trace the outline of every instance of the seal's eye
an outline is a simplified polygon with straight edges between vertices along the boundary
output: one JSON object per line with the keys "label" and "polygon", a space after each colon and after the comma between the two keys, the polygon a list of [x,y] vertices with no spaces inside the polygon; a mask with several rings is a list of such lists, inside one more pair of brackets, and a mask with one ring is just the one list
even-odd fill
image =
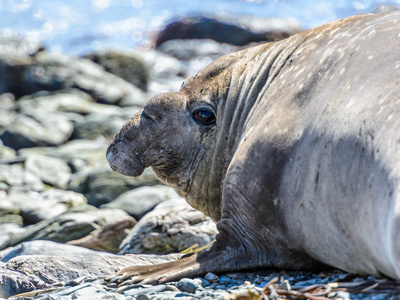
{"label": "seal's eye", "polygon": [[214,113],[210,110],[206,108],[201,108],[196,110],[195,110],[192,115],[195,122],[201,125],[210,125],[215,124],[216,120]]}

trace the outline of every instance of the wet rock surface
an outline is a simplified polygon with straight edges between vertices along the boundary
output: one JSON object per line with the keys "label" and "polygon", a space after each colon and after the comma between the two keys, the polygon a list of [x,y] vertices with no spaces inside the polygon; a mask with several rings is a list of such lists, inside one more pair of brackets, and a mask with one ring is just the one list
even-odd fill
{"label": "wet rock surface", "polygon": [[[17,299],[255,299],[271,299],[315,296],[336,299],[389,299],[399,297],[398,283],[381,279],[356,277],[336,270],[314,273],[267,270],[220,274],[209,273],[200,278],[184,278],[179,281],[155,286],[137,284],[120,287],[104,284],[104,277],[131,265],[143,265],[166,262],[180,257],[184,254],[164,254],[203,246],[213,241],[217,230],[211,220],[192,208],[169,187],[163,186],[150,169],[137,179],[112,172],[104,156],[109,142],[125,121],[138,111],[152,96],[161,92],[178,90],[184,80],[218,57],[241,48],[237,46],[257,41],[277,40],[302,29],[297,24],[287,20],[274,20],[222,19],[199,17],[179,21],[166,28],[155,42],[158,49],[104,50],[81,57],[73,57],[49,52],[39,43],[14,34],[0,33],[0,133],[0,299],[18,295]],[[319,285],[310,291],[306,289],[315,284]],[[228,39],[222,39],[217,35],[223,33]]]}

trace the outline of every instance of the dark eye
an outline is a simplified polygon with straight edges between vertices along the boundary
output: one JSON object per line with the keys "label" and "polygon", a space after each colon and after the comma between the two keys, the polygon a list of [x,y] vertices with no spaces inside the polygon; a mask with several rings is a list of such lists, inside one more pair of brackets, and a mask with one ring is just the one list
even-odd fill
{"label": "dark eye", "polygon": [[195,122],[201,125],[210,125],[215,124],[216,120],[214,113],[210,110],[206,108],[201,108],[196,110],[195,110],[192,115]]}

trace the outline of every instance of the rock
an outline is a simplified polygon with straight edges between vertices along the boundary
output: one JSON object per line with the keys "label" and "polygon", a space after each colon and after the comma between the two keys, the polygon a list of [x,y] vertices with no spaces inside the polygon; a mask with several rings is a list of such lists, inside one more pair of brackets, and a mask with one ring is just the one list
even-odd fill
{"label": "rock", "polygon": [[44,183],[51,186],[65,189],[69,180],[71,176],[71,169],[65,161],[61,159],[47,156],[39,155],[31,155],[26,158],[25,164],[25,169],[38,177]]}
{"label": "rock", "polygon": [[219,281],[220,284],[231,284],[235,282],[229,277],[225,275],[221,275],[223,276],[220,276],[218,281]]}
{"label": "rock", "polygon": [[198,288],[201,287],[202,287],[202,281],[199,279],[195,279],[183,278],[177,283],[177,287],[180,291],[194,294]]}
{"label": "rock", "polygon": [[20,234],[25,230],[22,226],[22,221],[23,223],[22,217],[17,214],[7,214],[7,211],[2,211],[4,210],[0,209],[0,248],[7,244],[10,240],[12,236]]}
{"label": "rock", "polygon": [[88,235],[78,240],[74,240],[67,243],[73,245],[88,248],[93,250],[110,252],[113,253],[117,253],[119,249],[121,243],[130,231],[133,226],[137,223],[136,220],[131,217],[115,221],[100,228],[93,231]]}
{"label": "rock", "polygon": [[109,166],[105,166],[94,169],[85,174],[88,176],[84,179],[84,173],[81,179],[84,181],[78,184],[75,181],[73,187],[71,182],[70,187],[77,191],[85,194],[88,199],[88,203],[97,207],[101,206],[101,205],[112,201],[122,194],[130,190],[143,186],[149,186],[161,183],[150,169],[146,169],[144,173],[139,177],[129,177],[112,171]]}
{"label": "rock", "polygon": [[139,107],[128,108],[118,114],[104,114],[96,113],[90,114],[75,123],[74,131],[72,135],[72,139],[96,139],[100,136],[102,136],[108,140],[111,140],[113,137],[119,130],[123,124],[137,112],[139,111]]}
{"label": "rock", "polygon": [[128,296],[132,296],[136,298],[142,295],[150,295],[152,294],[161,292],[167,289],[167,286],[163,285],[159,285],[155,286],[148,287],[141,289],[137,289],[124,292],[124,295]]}
{"label": "rock", "polygon": [[20,215],[24,218],[24,225],[37,223],[46,219],[53,218],[70,210],[82,209],[86,207],[87,201],[85,197],[81,194],[70,191],[55,189],[51,189],[43,192],[32,192],[11,191],[6,200],[11,204],[13,208],[18,210]]}
{"label": "rock", "polygon": [[226,43],[239,46],[243,46],[253,42],[265,42],[276,41],[287,37],[302,30],[294,20],[276,19],[266,19],[250,17],[243,17],[237,18],[237,16],[212,18],[199,16],[201,17],[192,17],[180,20],[169,24],[164,30],[160,32],[155,42],[156,47],[169,40],[176,39],[211,39],[221,43]]}
{"label": "rock", "polygon": [[[58,283],[64,284],[83,276],[90,278],[109,275],[125,267],[133,265],[144,265],[168,262],[178,258],[182,255],[167,255],[163,256],[147,255],[121,256],[105,253],[98,252],[75,246],[42,241],[36,241],[22,244],[20,248],[13,253],[20,255],[8,260],[6,264],[0,265],[0,284],[3,298],[35,289],[44,289]],[[56,256],[51,256],[51,251],[55,251]],[[19,276],[16,283],[15,276],[17,273]],[[58,256],[60,252],[63,256]],[[37,244],[31,246],[32,243]]]}
{"label": "rock", "polygon": [[144,91],[147,91],[147,86],[149,78],[149,71],[144,61],[139,57],[131,53],[127,52],[123,52],[116,50],[102,50],[97,52],[86,55],[85,58],[89,59],[102,66],[107,71],[133,84],[138,87]]}
{"label": "rock", "polygon": [[5,146],[2,140],[0,140],[0,161],[11,158],[15,158],[16,156],[16,151],[13,149],[9,147]]}
{"label": "rock", "polygon": [[189,206],[183,198],[176,198],[162,203],[156,206],[155,209],[143,217],[132,230],[120,246],[120,254],[137,253],[165,253],[180,252],[197,243],[201,247],[213,241],[217,232],[215,224],[205,215]]}
{"label": "rock", "polygon": [[6,31],[0,31],[0,43],[2,46],[0,49],[0,94],[14,91],[19,89],[21,83],[19,79],[23,78],[24,66],[32,64],[33,60],[33,56],[44,49],[42,44],[35,40],[23,37],[20,35]]}
{"label": "rock", "polygon": [[0,188],[7,191],[14,189],[22,191],[43,191],[45,187],[41,180],[37,177],[24,169],[23,165],[18,163],[19,164],[0,164]]}
{"label": "rock", "polygon": [[73,172],[81,171],[86,169],[89,167],[91,168],[99,166],[108,166],[105,156],[109,141],[102,139],[97,139],[95,140],[73,140],[57,147],[38,147],[27,149],[22,149],[18,151],[18,155],[25,157],[35,154],[50,156],[63,159],[67,162],[69,166],[73,168]]}
{"label": "rock", "polygon": [[128,191],[124,193],[111,202],[103,205],[102,204],[101,208],[117,208],[121,209],[125,211],[132,216],[137,220],[141,219],[144,215],[151,211],[156,205],[164,201],[174,198],[179,197],[176,193],[173,188],[167,186],[161,185],[156,185],[151,187],[140,187],[133,190]]}
{"label": "rock", "polygon": [[20,273],[21,272],[9,270],[0,264],[0,298],[5,299],[11,296],[18,294],[22,292],[27,292],[32,291],[40,287],[35,284],[36,282],[28,276]]}
{"label": "rock", "polygon": [[218,42],[208,39],[189,39],[191,40],[174,39],[165,42],[156,49],[159,51],[179,59],[182,65],[182,69],[179,74],[179,75],[186,78],[196,73],[204,67],[220,57],[224,55],[239,49],[239,48],[231,45],[218,43]]}
{"label": "rock", "polygon": [[84,237],[94,230],[120,219],[128,218],[129,216],[121,210],[115,209],[98,209],[88,206],[85,211],[71,211],[55,217],[47,219],[33,225],[26,227],[25,231],[22,234],[13,236],[7,243],[0,248],[0,250],[9,247],[14,246],[22,242],[32,240],[49,240],[59,242],[67,242],[73,240],[79,239]]}
{"label": "rock", "polygon": [[63,90],[59,90],[54,92],[42,91],[19,98],[16,107],[20,111],[36,109],[49,111],[70,112],[76,113],[84,115],[95,112],[103,111],[107,109],[110,110],[116,109],[113,106],[103,105],[95,103],[93,98],[88,94],[77,89],[67,89]]}
{"label": "rock", "polygon": [[226,44],[222,44],[210,39],[192,39],[188,40],[180,39],[172,39],[174,40],[169,40],[163,43],[156,50],[174,57],[179,60],[183,61],[187,61],[192,60],[199,57],[210,57],[210,60],[214,60],[219,57],[234,51],[238,51],[238,47]]}
{"label": "rock", "polygon": [[[100,66],[87,59],[68,56],[57,53],[49,53],[45,51],[38,51],[39,45],[29,51],[16,51],[11,47],[3,47],[6,49],[0,51],[0,87],[0,94],[8,92],[16,95],[19,97],[37,92],[42,90],[53,91],[68,88],[77,88],[88,93],[98,102],[110,104],[116,104],[128,95],[140,99],[146,96],[140,89],[122,79],[107,72]],[[20,39],[20,43],[27,43],[28,40]],[[9,36],[11,44],[15,37]],[[4,36],[4,45],[9,44]]]}
{"label": "rock", "polygon": [[132,53],[143,59],[147,64],[150,70],[150,82],[148,86],[149,94],[154,95],[158,94],[162,92],[174,91],[179,90],[184,80],[183,76],[185,77],[187,73],[186,68],[186,64],[171,56],[163,53],[159,51],[149,50],[140,50],[136,49],[131,51]]}
{"label": "rock", "polygon": [[[36,61],[36,65],[28,69],[25,75],[30,85],[30,93],[42,90],[56,90],[64,88],[77,88],[91,95],[98,103],[116,104],[129,94],[134,94],[136,98],[142,98],[145,96],[141,90],[121,79],[105,71],[98,65],[87,59],[72,57],[63,55],[44,52],[39,54],[35,57]],[[37,75],[36,69],[42,69],[44,74]]]}
{"label": "rock", "polygon": [[[105,118],[111,118],[115,116],[119,116],[129,118],[139,109],[138,107],[128,108],[126,107],[122,108],[117,106],[98,103],[94,102],[93,97],[83,91],[73,88],[68,88],[66,89],[53,92],[43,91],[38,92],[31,95],[25,96],[19,99],[16,105],[16,109],[23,112],[27,110],[37,109],[41,111],[45,110],[52,112],[62,112],[68,116],[72,116],[72,114],[78,114],[84,116],[94,114],[101,114]],[[74,120],[77,118],[75,115]]]}
{"label": "rock", "polygon": [[33,255],[56,256],[69,257],[86,256],[91,255],[94,251],[84,248],[51,241],[41,240],[31,241],[23,242],[13,247],[10,247],[1,251],[0,252],[0,260],[3,262],[7,262],[12,259],[18,256],[27,255]]}
{"label": "rock", "polygon": [[281,284],[280,282],[276,288],[278,290],[282,290],[289,291],[291,290],[291,286],[288,280],[285,280],[281,282]]}
{"label": "rock", "polygon": [[4,110],[11,110],[15,108],[16,102],[14,95],[11,93],[4,93],[0,95],[0,107]]}
{"label": "rock", "polygon": [[32,56],[36,54],[40,51],[44,51],[44,47],[42,43],[34,39],[28,38],[30,37],[25,37],[19,34],[3,30],[5,31],[0,31],[0,43],[2,46],[0,49],[0,57],[26,56]]}
{"label": "rock", "polygon": [[57,146],[67,141],[71,135],[73,130],[73,123],[64,115],[55,113],[49,114],[45,111],[31,110],[23,113],[13,114],[11,119],[0,136],[0,138],[6,146],[10,147],[17,150],[24,148],[43,146]]}
{"label": "rock", "polygon": [[219,280],[218,276],[210,272],[208,273],[204,276],[204,279],[211,283],[215,283],[219,282]]}

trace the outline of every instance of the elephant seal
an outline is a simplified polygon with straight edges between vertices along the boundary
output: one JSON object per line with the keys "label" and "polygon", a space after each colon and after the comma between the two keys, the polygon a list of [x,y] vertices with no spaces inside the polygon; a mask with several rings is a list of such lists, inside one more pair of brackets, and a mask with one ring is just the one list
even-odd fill
{"label": "elephant seal", "polygon": [[164,282],[211,272],[220,272],[262,267],[289,269],[312,269],[327,265],[355,273],[400,279],[400,11],[345,18],[290,37],[282,41],[255,46],[220,58],[184,82],[179,92],[162,94],[153,98],[123,126],[107,150],[107,158],[112,169],[128,176],[139,176],[146,167],[151,167],[160,179],[172,186],[194,207],[208,215],[216,222],[219,233],[211,249],[170,263],[148,267],[130,267],[105,279],[123,284],[141,281],[149,283]]}

